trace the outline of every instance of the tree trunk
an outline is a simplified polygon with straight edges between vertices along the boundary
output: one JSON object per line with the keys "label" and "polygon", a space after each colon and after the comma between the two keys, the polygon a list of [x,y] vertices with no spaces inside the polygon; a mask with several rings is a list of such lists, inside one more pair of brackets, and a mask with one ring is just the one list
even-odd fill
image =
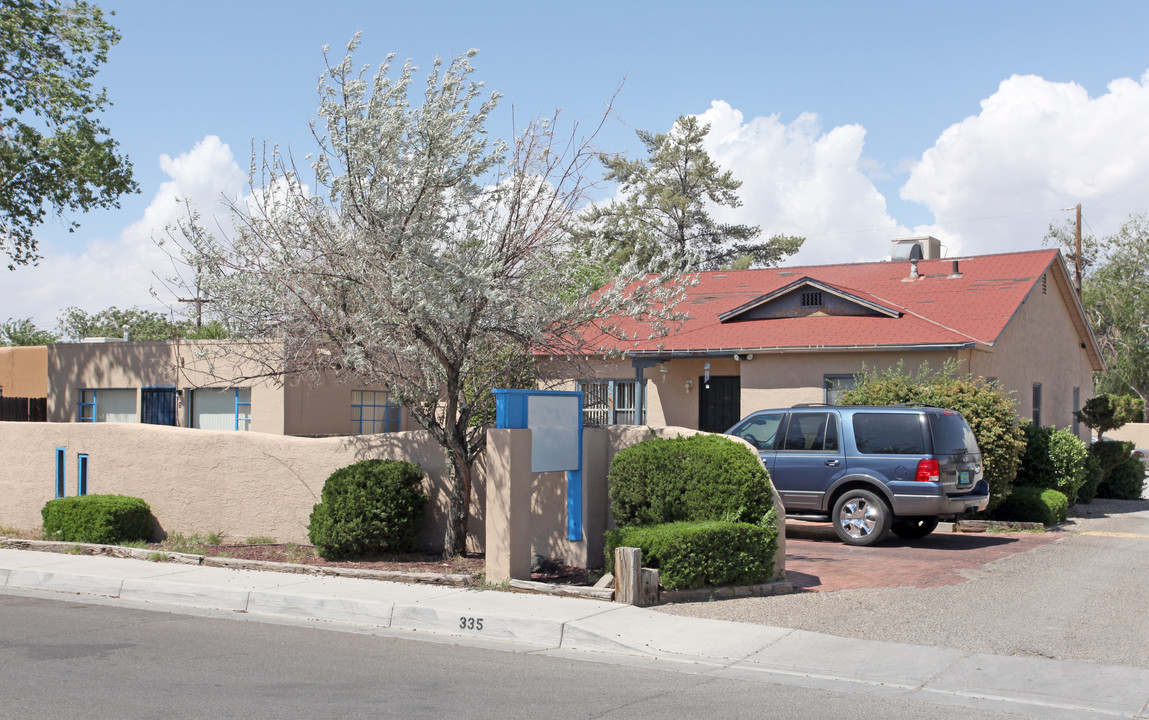
{"label": "tree trunk", "polygon": [[459,453],[453,451],[448,454],[451,460],[450,477],[450,486],[448,490],[448,515],[444,541],[443,558],[450,559],[466,552],[469,510],[472,482],[473,466]]}

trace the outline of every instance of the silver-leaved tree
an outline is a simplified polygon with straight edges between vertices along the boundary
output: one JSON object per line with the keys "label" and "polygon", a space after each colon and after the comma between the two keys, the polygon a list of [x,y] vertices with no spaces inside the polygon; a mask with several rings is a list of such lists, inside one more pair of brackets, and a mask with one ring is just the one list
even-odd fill
{"label": "silver-leaved tree", "polygon": [[319,120],[312,125],[318,151],[309,156],[313,176],[303,179],[291,157],[273,150],[253,165],[250,200],[232,206],[234,227],[218,238],[192,213],[173,235],[215,315],[226,318],[234,337],[258,338],[258,343],[224,343],[230,353],[247,353],[266,376],[320,378],[333,374],[365,383],[381,383],[444,448],[452,469],[444,552],[448,556],[465,551],[475,461],[485,448],[485,428],[474,420],[491,417],[492,389],[523,379],[520,360],[545,352],[556,356],[581,343],[586,331],[611,330],[606,318],[639,315],[652,335],[664,330],[681,287],[677,280],[621,274],[607,290],[571,289],[569,227],[585,196],[584,172],[595,157],[587,139],[556,137],[553,121],[535,121],[506,142],[489,138],[485,127],[498,99],[472,79],[474,50],[447,63],[436,60],[421,92],[413,86],[417,69],[408,62],[393,72],[391,56],[373,73],[352,63],[357,37],[340,63],[328,64],[319,82]]}

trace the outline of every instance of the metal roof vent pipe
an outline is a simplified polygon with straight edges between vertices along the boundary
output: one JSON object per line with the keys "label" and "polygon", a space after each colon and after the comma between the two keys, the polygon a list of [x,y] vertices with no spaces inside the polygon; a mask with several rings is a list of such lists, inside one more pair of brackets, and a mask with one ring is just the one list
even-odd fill
{"label": "metal roof vent pipe", "polygon": [[130,325],[126,324],[122,326],[123,332],[123,340],[126,342],[130,341]]}
{"label": "metal roof vent pipe", "polygon": [[947,278],[958,278],[963,277],[959,269],[959,260],[953,260],[951,273]]}

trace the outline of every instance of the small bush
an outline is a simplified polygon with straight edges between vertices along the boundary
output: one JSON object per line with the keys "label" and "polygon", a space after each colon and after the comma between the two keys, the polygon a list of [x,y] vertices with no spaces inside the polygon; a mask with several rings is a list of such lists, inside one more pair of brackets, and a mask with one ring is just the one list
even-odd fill
{"label": "small bush", "polygon": [[1100,463],[1091,452],[1086,458],[1085,467],[1085,480],[1078,492],[1078,503],[1090,504],[1097,495],[1098,488],[1104,477],[1104,474]]}
{"label": "small bush", "polygon": [[1134,443],[1111,440],[1097,440],[1090,448],[1090,454],[1096,458],[1100,465],[1103,475],[1107,474],[1113,469],[1124,462],[1130,455],[1134,447]]}
{"label": "small bush", "polygon": [[1085,462],[1090,453],[1084,443],[1069,430],[1036,426],[1031,423],[1023,423],[1027,444],[1014,482],[1016,486],[1030,486],[1058,490],[1066,496],[1070,505],[1075,504],[1080,489],[1086,480]]}
{"label": "small bush", "polygon": [[661,524],[684,521],[723,520],[765,525],[773,509],[773,494],[768,475],[756,454],[745,446],[728,438],[715,435],[696,435],[671,439],[653,438],[620,451],[611,463],[608,474],[611,507],[616,524],[621,527]]}
{"label": "small bush", "polygon": [[407,462],[375,459],[362,461],[335,471],[326,481],[322,490],[320,503],[314,505],[309,524],[309,539],[323,558],[335,559],[389,551],[406,551],[413,547],[425,513],[427,498],[421,487],[423,472],[419,466]]}
{"label": "small bush", "polygon": [[71,542],[114,544],[125,541],[147,540],[151,534],[152,518],[150,508],[146,502],[139,498],[117,495],[87,495],[75,497],[58,498],[48,501],[42,509],[43,531],[46,538]]}
{"label": "small bush", "polygon": [[1064,494],[1056,490],[1032,486],[1015,486],[1010,495],[992,514],[995,519],[1016,522],[1039,522],[1045,525],[1053,525],[1065,520],[1067,516],[1068,502]]}
{"label": "small bush", "polygon": [[643,566],[659,568],[661,585],[668,589],[689,589],[728,585],[747,585],[770,581],[774,575],[774,554],[777,548],[777,531],[753,524],[718,521],[684,522],[617,529],[606,532],[606,570],[613,573],[614,551],[617,547],[637,547],[642,550]]}
{"label": "small bush", "polygon": [[1146,466],[1139,458],[1128,455],[1125,460],[1109,471],[1105,476],[1098,489],[1097,497],[1132,500],[1141,498],[1145,489],[1146,471]]}

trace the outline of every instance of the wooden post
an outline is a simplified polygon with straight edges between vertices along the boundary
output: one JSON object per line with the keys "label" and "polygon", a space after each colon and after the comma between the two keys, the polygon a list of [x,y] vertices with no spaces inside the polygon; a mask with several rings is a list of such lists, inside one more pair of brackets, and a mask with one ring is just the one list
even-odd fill
{"label": "wooden post", "polygon": [[615,564],[614,568],[615,582],[615,602],[632,605],[636,604],[640,596],[641,567],[641,552],[640,548],[618,547],[615,551]]}
{"label": "wooden post", "polygon": [[658,604],[660,600],[660,574],[658,569],[642,568],[641,572],[639,601],[634,604],[641,606],[647,606]]}

